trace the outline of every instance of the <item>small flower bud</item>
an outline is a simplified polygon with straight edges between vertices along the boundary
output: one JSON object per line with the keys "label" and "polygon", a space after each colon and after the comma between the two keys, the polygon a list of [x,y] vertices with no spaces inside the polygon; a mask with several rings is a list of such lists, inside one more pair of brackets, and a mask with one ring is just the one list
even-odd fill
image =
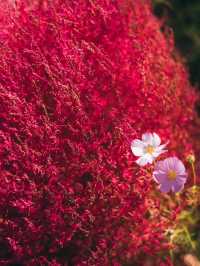
{"label": "small flower bud", "polygon": [[191,164],[193,164],[195,161],[195,156],[192,154],[191,154],[187,156],[187,161]]}

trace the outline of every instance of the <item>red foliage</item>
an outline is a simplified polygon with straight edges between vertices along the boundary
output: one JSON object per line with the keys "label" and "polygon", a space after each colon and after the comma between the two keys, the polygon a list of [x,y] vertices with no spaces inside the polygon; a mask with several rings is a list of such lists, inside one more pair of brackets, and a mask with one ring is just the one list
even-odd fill
{"label": "red foliage", "polygon": [[[185,154],[193,149],[191,135],[194,130],[192,126],[194,116],[193,109],[195,96],[188,83],[186,71],[173,49],[173,37],[161,34],[159,21],[152,15],[151,5],[148,1],[108,0],[19,0],[0,5],[0,177],[0,265],[9,265],[18,263],[22,265],[121,265],[132,257],[143,254],[154,254],[167,247],[162,235],[168,223],[159,213],[159,200],[151,199],[150,194],[153,188],[153,182],[145,169],[140,169],[134,162],[130,149],[130,141],[147,131],[154,131],[160,135],[163,141],[170,141],[170,149],[183,158]],[[153,217],[149,216],[148,210],[153,210]]]}

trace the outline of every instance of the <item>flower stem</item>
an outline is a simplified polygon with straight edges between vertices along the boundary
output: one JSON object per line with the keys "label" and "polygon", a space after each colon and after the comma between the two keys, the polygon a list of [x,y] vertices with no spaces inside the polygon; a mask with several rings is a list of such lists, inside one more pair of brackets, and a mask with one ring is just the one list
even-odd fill
{"label": "flower stem", "polygon": [[197,182],[196,172],[195,169],[194,162],[191,163],[191,164],[193,176],[193,185],[196,186]]}
{"label": "flower stem", "polygon": [[196,247],[195,244],[192,239],[188,230],[187,226],[183,226],[183,228],[186,234],[186,236],[193,250],[195,250]]}
{"label": "flower stem", "polygon": [[193,185],[192,189],[194,200],[194,207],[198,206],[197,205],[198,200],[197,199],[197,192],[198,194],[197,189],[197,178],[195,168],[194,162],[191,162],[192,171],[193,175]]}

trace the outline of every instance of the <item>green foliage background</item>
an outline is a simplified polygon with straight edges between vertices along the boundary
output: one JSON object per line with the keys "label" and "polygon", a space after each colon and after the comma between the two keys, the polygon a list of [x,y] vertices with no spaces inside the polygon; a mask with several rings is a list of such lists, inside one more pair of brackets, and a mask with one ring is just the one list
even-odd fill
{"label": "green foliage background", "polygon": [[200,87],[200,0],[153,0],[154,11],[157,16],[166,17],[166,23],[173,29],[175,37],[175,41],[177,48],[181,51],[182,55],[186,58],[189,68],[190,73],[190,77],[193,84]]}

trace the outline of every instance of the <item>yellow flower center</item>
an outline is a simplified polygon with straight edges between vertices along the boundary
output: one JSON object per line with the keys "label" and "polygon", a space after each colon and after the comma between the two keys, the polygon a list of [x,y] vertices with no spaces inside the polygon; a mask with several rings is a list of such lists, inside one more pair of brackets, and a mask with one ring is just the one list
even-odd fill
{"label": "yellow flower center", "polygon": [[155,150],[155,149],[152,145],[148,145],[145,149],[146,153],[153,154],[153,153]]}
{"label": "yellow flower center", "polygon": [[168,179],[171,181],[175,180],[177,175],[177,173],[173,170],[169,170],[168,173]]}

